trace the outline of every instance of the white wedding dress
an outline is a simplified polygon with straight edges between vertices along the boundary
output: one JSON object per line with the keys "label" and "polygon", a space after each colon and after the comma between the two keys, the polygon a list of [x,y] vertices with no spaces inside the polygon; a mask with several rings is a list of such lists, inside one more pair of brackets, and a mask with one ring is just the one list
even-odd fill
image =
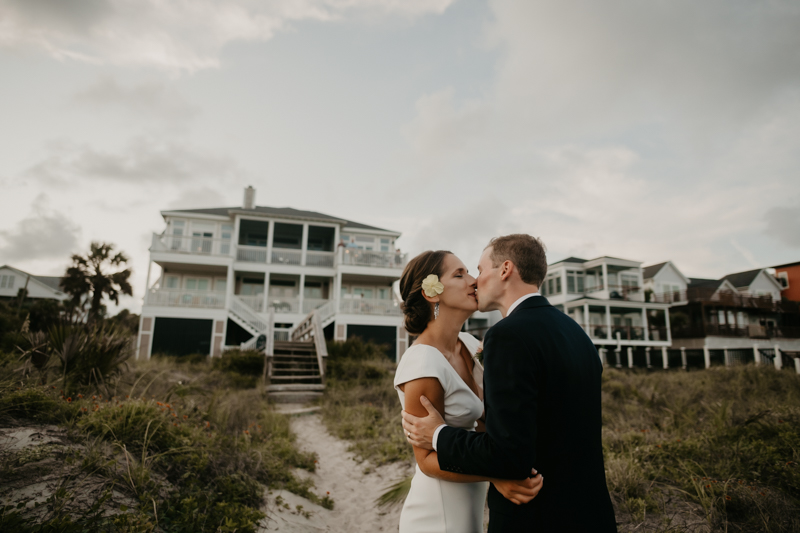
{"label": "white wedding dress", "polygon": [[[482,533],[485,501],[488,487],[488,482],[468,483],[457,483],[444,481],[426,476],[417,466],[400,518],[399,533]],[[404,393],[397,386],[416,379],[428,377],[437,378],[444,390],[444,419],[449,426],[473,430],[484,409],[482,400],[473,392],[439,350],[429,345],[413,345],[404,353],[397,369],[394,381],[401,403],[405,409]],[[458,337],[473,356],[480,342],[468,333],[461,332]],[[483,368],[476,360],[472,376],[480,387],[483,383]]]}

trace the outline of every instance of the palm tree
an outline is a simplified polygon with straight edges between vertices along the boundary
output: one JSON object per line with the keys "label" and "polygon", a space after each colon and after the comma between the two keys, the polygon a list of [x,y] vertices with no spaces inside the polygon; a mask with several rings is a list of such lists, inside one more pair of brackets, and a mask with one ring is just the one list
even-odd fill
{"label": "palm tree", "polygon": [[88,317],[90,321],[95,321],[103,315],[105,310],[102,299],[106,296],[118,305],[120,293],[132,296],[132,288],[128,280],[131,274],[131,269],[120,270],[129,260],[123,252],[114,253],[114,244],[91,242],[89,253],[85,256],[76,254],[72,256],[72,266],[68,267],[64,277],[61,282],[61,286],[67,294],[72,295],[72,303],[75,307],[84,308],[86,301],[90,302]]}

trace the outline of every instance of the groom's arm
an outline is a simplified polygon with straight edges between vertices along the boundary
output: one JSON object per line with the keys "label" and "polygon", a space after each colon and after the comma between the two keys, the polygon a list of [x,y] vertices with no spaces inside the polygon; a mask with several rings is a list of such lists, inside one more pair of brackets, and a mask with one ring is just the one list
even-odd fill
{"label": "groom's arm", "polygon": [[486,433],[476,433],[446,426],[440,430],[437,440],[438,461],[441,470],[506,479],[519,479],[529,476],[536,460],[537,405],[538,389],[535,373],[535,363],[531,357],[531,351],[509,327],[489,332],[484,342],[485,364],[484,395],[486,406]]}

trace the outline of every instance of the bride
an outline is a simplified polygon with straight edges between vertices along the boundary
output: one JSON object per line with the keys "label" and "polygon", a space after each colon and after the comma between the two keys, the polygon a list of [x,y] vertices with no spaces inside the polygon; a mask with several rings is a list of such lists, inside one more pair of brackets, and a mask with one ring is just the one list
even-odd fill
{"label": "bride", "polygon": [[[426,251],[408,262],[400,281],[406,330],[418,338],[403,355],[396,372],[394,383],[404,410],[416,416],[427,416],[427,411],[419,398],[424,395],[443,416],[448,426],[484,431],[482,387],[484,369],[474,358],[480,342],[468,333],[460,332],[464,323],[478,308],[475,280],[456,256],[446,251]],[[543,485],[540,475],[521,481],[492,479],[440,471],[436,452],[414,447],[417,468],[400,519],[399,533],[483,533],[483,514],[488,482],[494,484],[498,491],[514,503],[525,503],[534,497]]]}

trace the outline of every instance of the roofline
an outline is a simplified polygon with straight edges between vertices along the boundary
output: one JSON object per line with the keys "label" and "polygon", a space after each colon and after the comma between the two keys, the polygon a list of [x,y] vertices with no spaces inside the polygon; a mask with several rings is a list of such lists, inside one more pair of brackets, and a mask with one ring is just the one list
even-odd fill
{"label": "roofline", "polygon": [[604,259],[608,259],[625,263],[635,265],[630,268],[641,268],[642,262],[608,256],[602,256],[589,260],[582,264],[584,264],[587,268],[591,268],[598,265],[609,261],[603,261]]}
{"label": "roofline", "polygon": [[187,218],[198,218],[212,220],[230,220],[230,216],[226,217],[221,215],[213,215],[201,213],[197,213],[182,211],[162,211],[160,212],[164,220],[168,216]]}
{"label": "roofline", "polygon": [[[690,282],[689,278],[682,273],[678,268],[671,260],[667,260],[661,264],[661,268],[654,274],[654,276],[661,272],[665,266],[670,265],[679,275],[684,281],[688,285]],[[645,269],[649,267],[641,267]],[[647,279],[653,279],[652,277]],[[650,266],[655,266],[654,264]]]}
{"label": "roofline", "polygon": [[796,261],[798,262],[789,263],[780,265],[777,265],[769,268],[782,268],[794,266],[800,266],[800,261]]}
{"label": "roofline", "polygon": [[[28,280],[34,282],[45,289],[54,293],[59,293],[64,296],[64,299],[70,297],[63,291],[55,289],[48,285],[38,280],[35,275],[29,273],[16,268],[9,265],[0,265],[0,269],[5,268],[9,269],[14,271],[22,276],[28,277]],[[57,297],[60,294],[56,294]]]}

